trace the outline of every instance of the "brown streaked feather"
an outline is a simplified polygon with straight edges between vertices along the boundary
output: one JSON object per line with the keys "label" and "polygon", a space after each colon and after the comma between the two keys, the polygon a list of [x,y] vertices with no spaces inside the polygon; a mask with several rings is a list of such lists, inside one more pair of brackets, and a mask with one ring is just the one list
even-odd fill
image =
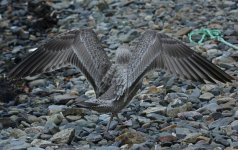
{"label": "brown streaked feather", "polygon": [[149,71],[157,68],[164,69],[168,71],[173,74],[183,77],[186,79],[190,79],[195,81],[199,81],[203,83],[207,80],[214,83],[218,80],[224,83],[229,82],[234,79],[222,70],[215,65],[208,61],[197,53],[181,42],[170,37],[164,34],[158,33],[154,31],[149,30],[144,33],[139,40],[137,45],[133,51],[134,53],[132,59],[129,64],[129,84],[127,85],[132,85],[138,78],[142,77],[141,74],[145,74]]}
{"label": "brown streaked feather", "polygon": [[92,85],[95,90],[97,97],[100,96],[98,91],[102,83],[102,79],[110,67],[111,63],[106,53],[101,46],[99,41],[95,33],[91,30],[73,30],[59,35],[53,39],[41,46],[35,51],[27,57],[9,72],[9,76],[18,78],[30,75],[34,75],[40,73],[42,73],[55,70],[59,68],[68,64],[73,65],[79,68],[89,81]]}

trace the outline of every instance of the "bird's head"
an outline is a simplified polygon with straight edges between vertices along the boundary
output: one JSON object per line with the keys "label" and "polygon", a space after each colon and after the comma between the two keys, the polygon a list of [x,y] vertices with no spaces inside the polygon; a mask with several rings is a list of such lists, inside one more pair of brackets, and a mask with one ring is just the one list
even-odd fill
{"label": "bird's head", "polygon": [[128,64],[128,61],[129,63],[131,57],[131,53],[130,49],[128,45],[121,45],[123,46],[119,46],[117,49],[116,54],[116,63],[119,64]]}

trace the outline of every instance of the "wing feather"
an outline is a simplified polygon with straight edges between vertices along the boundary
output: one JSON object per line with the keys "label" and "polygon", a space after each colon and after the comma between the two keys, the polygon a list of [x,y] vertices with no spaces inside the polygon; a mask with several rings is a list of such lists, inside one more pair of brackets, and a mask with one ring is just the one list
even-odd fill
{"label": "wing feather", "polygon": [[199,81],[203,83],[207,80],[214,83],[216,82],[216,80],[223,82],[230,82],[234,79],[222,70],[201,56],[197,53],[181,42],[170,37],[164,34],[161,34],[154,31],[149,30],[142,34],[137,44],[132,51],[134,53],[132,59],[129,63],[129,68],[128,72],[129,80],[129,86],[131,86],[134,82],[140,80],[137,78],[142,78],[147,72],[153,69],[158,69],[156,68],[164,69],[173,74],[178,75],[186,79],[190,79],[195,81]]}
{"label": "wing feather", "polygon": [[101,46],[99,41],[95,33],[91,30],[74,30],[61,34],[38,48],[37,50],[32,53],[21,62],[9,72],[9,76],[18,78],[23,77],[29,75],[33,75],[46,72],[55,70],[67,64],[73,65],[79,68],[93,86],[98,97],[98,90],[100,87],[103,78],[108,70],[111,66],[111,63],[106,53]]}

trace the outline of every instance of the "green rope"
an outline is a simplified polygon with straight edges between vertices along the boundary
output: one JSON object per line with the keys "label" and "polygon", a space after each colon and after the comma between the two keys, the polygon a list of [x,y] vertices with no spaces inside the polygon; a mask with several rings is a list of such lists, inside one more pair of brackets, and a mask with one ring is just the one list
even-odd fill
{"label": "green rope", "polygon": [[[194,44],[197,44],[202,45],[204,41],[205,37],[209,37],[210,39],[219,41],[233,48],[234,49],[238,50],[238,47],[224,40],[223,38],[220,30],[212,29],[199,29],[201,30],[196,30],[191,32],[188,34],[190,42]],[[193,34],[194,35],[200,35],[202,36],[200,40],[196,42],[192,39]]]}

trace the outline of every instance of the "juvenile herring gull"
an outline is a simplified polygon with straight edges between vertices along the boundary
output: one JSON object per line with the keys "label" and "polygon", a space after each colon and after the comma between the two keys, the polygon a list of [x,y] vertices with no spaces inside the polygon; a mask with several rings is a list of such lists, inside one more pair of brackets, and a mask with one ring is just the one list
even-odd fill
{"label": "juvenile herring gull", "polygon": [[152,30],[145,31],[138,39],[136,46],[132,49],[125,45],[118,47],[116,54],[116,60],[114,64],[112,64],[102,47],[94,31],[89,29],[83,30],[74,30],[61,34],[44,44],[40,46],[37,50],[33,52],[9,72],[9,76],[17,78],[55,70],[68,64],[78,67],[94,88],[97,97],[81,102],[77,102],[76,106],[91,109],[103,113],[110,113],[112,114],[107,126],[107,131],[114,116],[118,117],[118,113],[127,106],[141,86],[144,75],[150,71],[156,69],[163,69],[171,73],[179,76],[183,78],[204,83],[206,80],[215,83],[218,81],[225,83],[226,82],[230,82],[233,78],[216,66],[208,61],[197,53],[181,42],[166,35]]}

